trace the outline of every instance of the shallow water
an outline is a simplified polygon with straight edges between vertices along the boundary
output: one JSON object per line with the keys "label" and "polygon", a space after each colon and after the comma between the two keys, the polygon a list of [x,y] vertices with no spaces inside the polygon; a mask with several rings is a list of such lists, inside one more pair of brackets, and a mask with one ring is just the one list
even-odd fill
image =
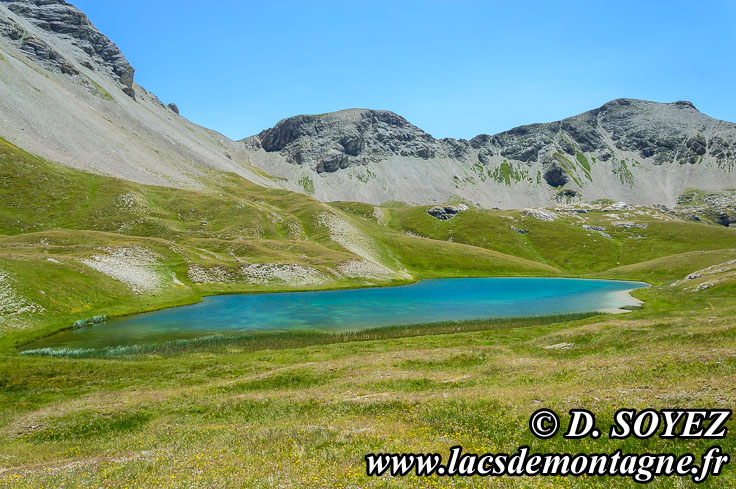
{"label": "shallow water", "polygon": [[474,278],[426,280],[411,285],[396,287],[286,293],[227,295],[207,297],[201,303],[110,320],[106,323],[77,330],[67,330],[25,346],[24,350],[48,347],[87,348],[150,343],[222,333],[266,331],[308,330],[341,331],[393,325],[487,318],[535,316],[612,310],[639,302],[626,292],[647,285],[639,282],[546,278]]}

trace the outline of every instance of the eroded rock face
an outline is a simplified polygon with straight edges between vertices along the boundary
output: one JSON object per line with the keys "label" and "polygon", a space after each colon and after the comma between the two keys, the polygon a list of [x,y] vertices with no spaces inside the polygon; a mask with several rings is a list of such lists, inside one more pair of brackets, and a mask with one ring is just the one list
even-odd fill
{"label": "eroded rock face", "polygon": [[[120,83],[124,92],[133,97],[134,70],[117,46],[98,30],[82,12],[72,5],[62,0],[0,0],[0,6],[6,7],[16,18],[4,14],[0,9],[0,36],[7,38],[27,55],[49,70],[72,76],[78,75],[79,71],[74,65],[74,61],[85,67],[94,71],[105,70]],[[20,18],[54,39],[53,43],[48,42],[21,25]],[[57,46],[56,40],[71,44],[77,52],[76,60],[70,59],[70,52],[61,53]]]}
{"label": "eroded rock face", "polygon": [[472,141],[481,138],[504,156],[523,163],[542,162],[548,168],[545,178],[552,187],[566,184],[563,172],[554,168],[557,154],[572,159],[579,153],[608,162],[619,151],[633,152],[643,159],[652,158],[656,164],[678,163],[682,165],[699,163],[707,155],[726,168],[736,164],[736,124],[714,120],[700,113],[692,103],[684,101],[667,104],[627,99],[616,99],[597,109],[557,122],[524,126],[493,136],[479,136]]}
{"label": "eroded rock face", "polygon": [[547,168],[543,176],[545,181],[552,187],[561,187],[568,183],[569,179],[566,173],[559,165],[555,163],[551,163]]}

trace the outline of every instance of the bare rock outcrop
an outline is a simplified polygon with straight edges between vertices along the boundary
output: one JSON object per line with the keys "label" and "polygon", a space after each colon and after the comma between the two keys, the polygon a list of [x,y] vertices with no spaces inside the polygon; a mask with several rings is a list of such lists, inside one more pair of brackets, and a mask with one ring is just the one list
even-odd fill
{"label": "bare rock outcrop", "polygon": [[458,205],[451,205],[435,206],[428,209],[426,211],[428,214],[440,220],[448,220],[456,216],[460,212],[468,210],[470,208],[466,205],[462,203]]}
{"label": "bare rock outcrop", "polygon": [[62,54],[55,44],[38,36],[23,26],[21,22],[27,22],[47,34],[49,39],[71,45],[77,51],[76,62],[88,69],[106,71],[119,82],[123,91],[131,97],[135,96],[133,85],[135,71],[117,46],[94,26],[85,14],[72,5],[62,0],[0,0],[0,6],[5,6],[16,18],[0,15],[0,36],[5,37],[42,66],[53,71],[72,76],[80,74],[69,54]]}
{"label": "bare rock outcrop", "polygon": [[267,152],[279,152],[291,163],[310,166],[319,173],[332,172],[354,166],[380,161],[391,156],[413,157],[427,159],[446,154],[448,150],[442,143],[396,114],[388,111],[356,109],[352,109],[329,114],[297,116],[280,121],[277,125],[243,141],[249,148],[263,148]]}

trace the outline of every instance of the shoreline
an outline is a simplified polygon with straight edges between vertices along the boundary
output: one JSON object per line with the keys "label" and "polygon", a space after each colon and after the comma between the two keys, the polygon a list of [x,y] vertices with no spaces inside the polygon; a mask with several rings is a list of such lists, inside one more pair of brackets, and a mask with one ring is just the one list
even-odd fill
{"label": "shoreline", "polygon": [[[628,306],[640,306],[644,302],[630,294],[635,290],[651,287],[651,284],[641,281],[576,277],[536,277],[514,276],[509,277],[497,276],[487,276],[485,277],[440,277],[416,280],[411,282],[387,285],[373,285],[354,287],[340,287],[317,289],[284,290],[266,291],[251,291],[243,292],[235,291],[224,293],[217,292],[199,296],[198,300],[139,311],[128,314],[112,315],[107,320],[129,318],[140,315],[150,314],[162,311],[200,304],[209,298],[231,296],[235,295],[298,294],[383,288],[411,287],[420,283],[439,280],[516,279],[522,280],[531,279],[537,280],[550,279],[578,281],[613,282],[627,282],[633,284],[641,284],[641,287],[609,292],[607,296],[620,298],[620,302],[624,302],[623,306],[599,309],[593,311],[604,314],[620,314],[632,311],[622,308]],[[36,338],[15,346],[14,351],[18,353],[29,350],[28,346],[47,338],[75,329],[74,326],[70,326]],[[514,316],[500,316],[498,317],[475,318],[471,320],[490,320],[506,318],[514,318]],[[420,325],[424,322],[401,324],[402,326]],[[396,326],[394,325],[376,326],[376,328]],[[104,326],[107,321],[94,326]]]}
{"label": "shoreline", "polygon": [[646,287],[641,287],[639,288],[611,292],[609,295],[613,297],[617,297],[630,303],[618,308],[614,307],[603,309],[600,311],[607,314],[623,314],[632,312],[632,309],[624,309],[624,307],[631,307],[640,308],[644,303],[644,301],[630,294],[635,290],[639,290]]}

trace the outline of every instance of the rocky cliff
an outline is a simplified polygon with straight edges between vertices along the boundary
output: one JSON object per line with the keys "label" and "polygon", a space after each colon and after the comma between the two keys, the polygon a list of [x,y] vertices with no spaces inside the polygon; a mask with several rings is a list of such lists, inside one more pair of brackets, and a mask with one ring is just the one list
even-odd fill
{"label": "rocky cliff", "polygon": [[736,124],[715,120],[699,112],[692,103],[683,101],[667,104],[628,99],[616,99],[597,109],[557,122],[527,125],[494,135],[480,135],[470,140],[436,139],[392,112],[356,109],[315,116],[299,116],[281,121],[274,127],[241,142],[254,153],[253,159],[264,169],[291,180],[293,189],[312,190],[320,198],[369,201],[396,200],[414,203],[458,199],[502,207],[578,199],[619,198],[645,203],[674,203],[677,196],[687,187],[711,188],[736,185]]}

